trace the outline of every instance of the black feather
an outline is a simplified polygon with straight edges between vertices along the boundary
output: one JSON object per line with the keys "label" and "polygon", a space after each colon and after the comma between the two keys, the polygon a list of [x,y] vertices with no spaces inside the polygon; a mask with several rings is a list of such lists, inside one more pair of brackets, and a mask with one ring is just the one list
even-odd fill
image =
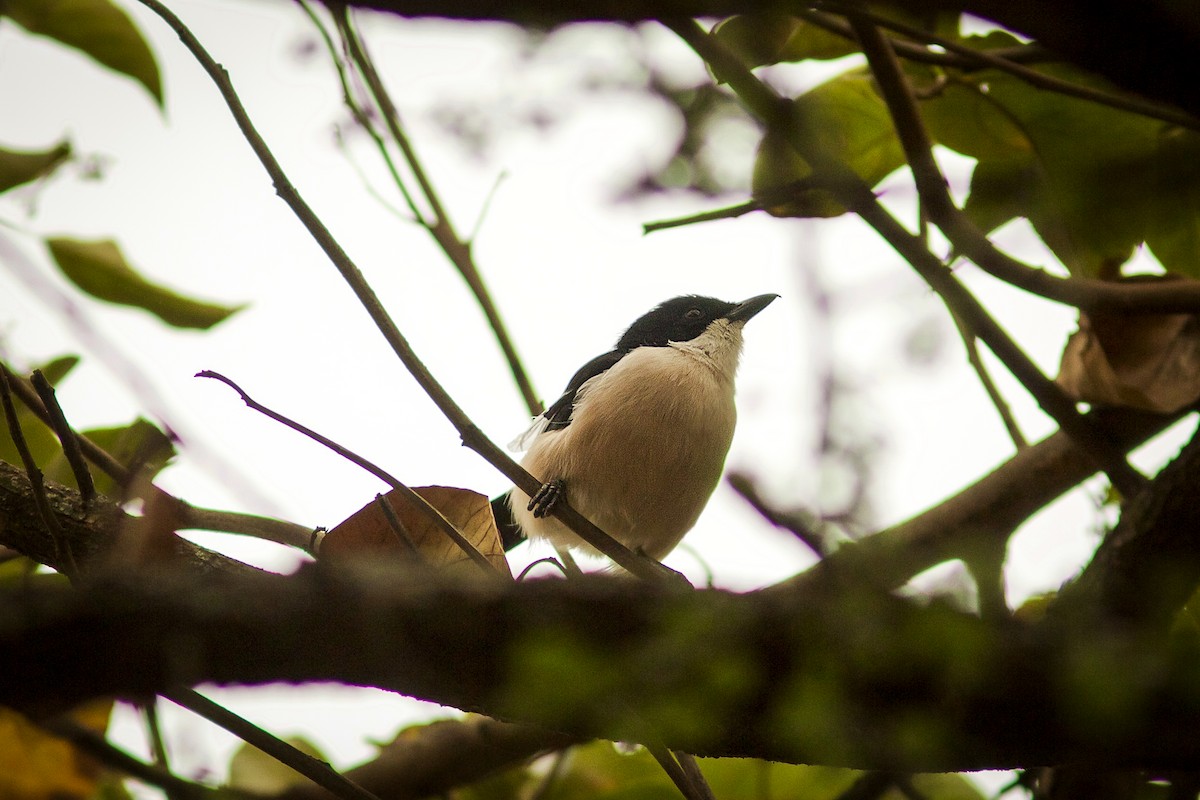
{"label": "black feather", "polygon": [[510,501],[511,490],[489,501],[491,506],[504,551],[509,551],[527,539],[526,535],[517,522],[512,512]]}
{"label": "black feather", "polygon": [[563,394],[542,413],[548,421],[545,431],[559,430],[569,426],[579,390],[586,381],[601,374],[619,362],[622,357],[638,347],[649,346],[665,347],[671,342],[689,341],[700,335],[715,320],[730,312],[737,304],[697,295],[686,295],[666,301],[645,314],[633,323],[620,338],[615,349],[591,360],[578,370],[569,382]]}
{"label": "black feather", "polygon": [[562,396],[547,408],[543,414],[549,421],[546,430],[550,431],[565,428],[570,422],[578,392],[586,381],[606,371],[618,362],[627,353],[614,350],[597,357],[588,362],[576,372],[569,382]]}

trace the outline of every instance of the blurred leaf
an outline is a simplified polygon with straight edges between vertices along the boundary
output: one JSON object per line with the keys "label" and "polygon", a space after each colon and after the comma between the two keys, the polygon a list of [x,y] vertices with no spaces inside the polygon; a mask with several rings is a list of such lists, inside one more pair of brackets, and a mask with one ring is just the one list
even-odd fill
{"label": "blurred leaf", "polygon": [[124,10],[108,0],[4,0],[2,12],[31,33],[43,35],[84,53],[99,63],[142,84],[161,108],[163,101],[160,73],[153,52],[137,26]]}
{"label": "blurred leaf", "polygon": [[834,60],[861,51],[854,41],[802,20],[797,20],[797,24],[779,54],[778,61],[797,62],[810,59],[817,60]]}
{"label": "blurred leaf", "polygon": [[1157,142],[1158,148],[1153,166],[1155,182],[1154,190],[1148,200],[1152,203],[1145,237],[1147,245],[1167,270],[1200,279],[1200,137],[1195,132],[1164,125]]}
{"label": "blurred leaf", "polygon": [[[80,432],[127,467],[133,467],[137,461],[144,477],[151,477],[159,472],[175,454],[174,446],[169,437],[150,421],[139,418],[127,425],[86,430]],[[47,479],[78,488],[57,438],[53,431],[22,404],[16,401],[18,421],[31,454]],[[80,360],[75,356],[63,356],[38,367],[53,386],[57,386]],[[19,465],[21,461],[7,426],[0,424],[0,460]],[[120,497],[121,489],[114,480],[94,467],[92,473],[97,492],[112,497]],[[70,409],[64,410],[70,423]]]}
{"label": "blurred leaf", "polygon": [[[947,70],[946,85],[921,102],[922,113],[935,140],[978,161],[965,209],[982,229],[991,230],[1018,216],[1027,218],[1044,241],[1072,274],[1111,278],[1142,241],[1151,241],[1159,258],[1169,270],[1200,276],[1195,247],[1200,243],[1200,195],[1195,180],[1200,174],[1194,160],[1200,153],[1200,137],[1152,119],[1034,87],[1010,75],[991,70],[969,73]],[[1062,65],[1044,65],[1042,72],[1074,83],[1113,91],[1108,85],[1079,70]],[[1009,40],[1000,34],[991,38],[1001,44]]]}
{"label": "blurred leaf", "polygon": [[[175,456],[175,448],[169,437],[154,424],[142,418],[138,418],[127,425],[86,430],[81,433],[127,468],[137,468],[143,477],[149,478],[157,474]],[[43,470],[48,478],[69,485],[74,485],[73,477],[64,455],[58,447],[54,457],[43,466]],[[98,493],[115,498],[122,497],[122,488],[111,477],[94,467],[91,472]]]}
{"label": "blurred leaf", "polygon": [[[873,88],[869,75],[862,69],[843,74],[800,96],[794,103],[803,126],[799,133],[807,142],[807,148],[843,162],[871,186],[876,184],[904,163],[903,153],[885,105]],[[811,169],[791,145],[785,131],[769,127],[759,147],[753,175],[754,196],[761,200],[811,175]],[[808,189],[796,193],[784,202],[768,201],[768,212],[776,216],[830,217],[844,213],[845,209],[824,190]]]}
{"label": "blurred leaf", "polygon": [[752,69],[759,66],[773,64],[781,60],[796,60],[782,58],[784,47],[801,24],[800,20],[787,14],[769,11],[733,16],[719,23],[712,33],[722,45],[741,60],[745,66]]}
{"label": "blurred leaf", "polygon": [[[18,400],[14,399],[18,422],[28,448],[35,462],[45,471],[46,465],[58,456],[60,449],[58,441],[52,430],[39,419]],[[56,386],[79,361],[78,356],[62,356],[36,368],[41,370],[51,384]],[[0,421],[0,460],[16,465],[22,464],[7,425]],[[72,486],[74,481],[64,481]]]}
{"label": "blurred leaf", "polygon": [[[0,706],[0,797],[27,800],[89,800],[97,791],[102,773],[102,766],[90,756],[77,750],[67,741],[50,735],[17,712]],[[109,699],[93,701],[74,710],[69,716],[73,721],[98,733],[106,731],[113,702]]]}
{"label": "blurred leaf", "polygon": [[0,562],[0,586],[6,589],[38,587],[54,587],[65,589],[70,588],[70,581],[65,574],[49,571],[38,571],[42,565],[25,556],[20,556]]}
{"label": "blurred leaf", "polygon": [[857,771],[831,767],[783,764],[750,759],[707,759],[699,759],[701,769],[717,798],[757,798],[767,796],[774,798],[804,798],[808,800],[832,800],[841,796],[861,774]]}
{"label": "blurred leaf", "polygon": [[[412,487],[414,491],[440,512],[497,569],[508,574],[509,569],[488,498],[476,492],[454,487]],[[320,554],[321,558],[351,558],[373,553],[389,553],[402,557],[411,552],[400,538],[377,501],[372,501],[327,533],[321,543]],[[398,491],[394,490],[384,495],[407,539],[412,542],[424,562],[435,567],[459,571],[474,577],[479,568],[443,531],[424,511]]]}
{"label": "blurred leaf", "polygon": [[84,241],[66,238],[52,238],[45,241],[54,259],[67,278],[83,291],[99,299],[118,304],[143,308],[174,327],[208,329],[245,306],[225,307],[184,297],[166,288],[148,281],[130,266],[116,243],[111,240]]}
{"label": "blurred leaf", "polygon": [[[230,762],[228,788],[266,797],[281,794],[287,789],[311,783],[310,779],[250,744],[244,742],[236,751]],[[305,754],[322,761],[327,760],[317,747],[304,737],[287,737],[283,740]]]}
{"label": "blurred leaf", "polygon": [[[912,783],[919,796],[933,800],[982,800],[986,796],[966,776],[958,774],[920,774],[912,776]],[[884,800],[904,800],[912,795],[894,788],[884,795]]]}
{"label": "blurred leaf", "polygon": [[1074,399],[1095,404],[1130,407],[1161,413],[1171,413],[1190,404],[1200,396],[1200,327],[1192,314],[1154,314],[1136,315],[1081,313],[1078,330],[1070,336],[1063,351],[1057,383]]}
{"label": "blurred leaf", "polygon": [[0,192],[4,192],[17,186],[31,182],[50,174],[71,157],[72,151],[70,143],[65,140],[45,151],[17,151],[0,148]]}

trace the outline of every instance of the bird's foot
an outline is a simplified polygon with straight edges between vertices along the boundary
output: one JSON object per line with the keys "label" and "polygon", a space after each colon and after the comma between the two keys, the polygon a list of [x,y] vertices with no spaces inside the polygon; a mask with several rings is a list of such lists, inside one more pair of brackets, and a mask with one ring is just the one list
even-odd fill
{"label": "bird's foot", "polygon": [[565,481],[556,479],[543,484],[537,492],[530,500],[526,509],[532,512],[535,518],[547,517],[562,498],[565,492]]}

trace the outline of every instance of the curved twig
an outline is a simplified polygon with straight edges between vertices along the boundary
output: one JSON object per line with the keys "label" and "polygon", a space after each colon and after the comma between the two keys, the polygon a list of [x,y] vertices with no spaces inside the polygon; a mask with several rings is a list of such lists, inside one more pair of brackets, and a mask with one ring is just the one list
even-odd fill
{"label": "curved twig", "polygon": [[423,513],[475,563],[489,575],[503,577],[504,573],[498,572],[482,553],[462,535],[454,525],[435,507],[408,486],[375,464],[317,432],[257,402],[232,380],[214,371],[205,370],[197,373],[196,377],[215,379],[233,389],[247,406],[324,446],[388,484]]}

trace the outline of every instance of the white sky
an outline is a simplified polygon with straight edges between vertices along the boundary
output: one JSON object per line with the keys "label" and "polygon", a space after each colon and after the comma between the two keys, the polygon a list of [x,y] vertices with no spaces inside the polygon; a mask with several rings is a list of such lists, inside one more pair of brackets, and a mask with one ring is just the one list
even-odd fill
{"label": "white sky", "polygon": [[[6,356],[31,365],[65,352],[84,352],[85,361],[59,393],[76,426],[120,424],[136,414],[167,417],[189,444],[161,483],[193,503],[278,515],[306,525],[334,525],[382,490],[373,478],[243,406],[223,385],[190,377],[202,368],[223,372],[261,401],[367,456],[408,483],[460,485],[493,495],[507,488],[504,479],[467,449],[399,365],[309,236],[277,197],[206,76],[156,16],[131,6],[163,67],[167,107],[161,115],[140,87],[58,47],[0,24],[0,147],[43,148],[68,135],[79,152],[104,157],[104,180],[88,183],[67,172],[38,192],[33,217],[12,200],[0,201],[0,219],[33,235],[8,232],[40,268],[33,283],[0,269],[0,343]],[[737,300],[768,291],[784,296],[749,325],[739,389],[741,420],[728,465],[758,475],[772,498],[811,508],[835,504],[836,486],[812,473],[817,355],[832,359],[851,388],[854,428],[881,441],[870,494],[879,527],[909,517],[976,479],[1011,454],[1011,445],[968,367],[943,309],[903,263],[856,221],[787,222],[758,215],[642,236],[641,223],[707,209],[717,204],[677,195],[623,206],[611,202],[616,188],[669,153],[676,132],[669,114],[653,104],[610,93],[599,100],[570,90],[574,76],[628,70],[621,31],[568,30],[531,62],[522,62],[515,33],[504,26],[464,26],[390,19],[369,19],[367,36],[426,166],[461,231],[471,230],[494,183],[505,175],[483,222],[474,253],[542,397],[552,400],[579,363],[607,349],[630,320],[665,298],[690,291]],[[503,444],[526,426],[526,413],[485,324],[461,281],[422,231],[382,210],[332,143],[331,123],[346,118],[325,53],[300,61],[296,49],[312,38],[305,16],[288,2],[173,0],[172,6],[226,68],[257,125],[293,180],[370,279],[419,355],[482,429]],[[146,378],[161,402],[128,386],[44,293],[68,291],[36,241],[42,235],[117,238],[131,262],[150,277],[200,297],[252,306],[206,335],[168,331],[144,313],[75,298],[77,313]],[[281,734],[306,729],[338,766],[368,757],[372,739],[389,740],[398,723],[429,713],[414,701],[351,690],[272,690],[221,691],[234,708]],[[696,528],[667,563],[702,581],[701,556],[722,586],[739,589],[774,583],[811,563],[804,548],[765,525],[723,486]],[[1100,516],[1084,491],[1049,508],[1014,540],[1008,577],[1012,601],[1055,587],[1085,560]],[[1073,313],[1015,292],[963,267],[961,275],[1043,368],[1052,374]],[[472,158],[429,121],[430,110],[446,99],[512,109],[543,105],[562,119],[547,134],[507,127],[484,159]],[[224,765],[233,742],[186,716],[166,714],[181,772]],[[650,32],[655,59],[680,76],[704,77],[694,56],[662,30]],[[283,568],[293,561],[277,549],[228,537],[200,536],[238,556]],[[1052,429],[1017,386],[999,378],[1031,440]],[[916,366],[904,356],[909,336],[932,332],[941,344],[931,362]],[[1048,261],[1022,226],[1013,226],[1001,243],[1038,264]],[[833,293],[837,315],[829,328],[813,315],[813,285]],[[883,196],[899,209],[912,198],[902,179],[892,178]],[[360,147],[358,160],[381,188],[387,183],[370,150]],[[1161,461],[1171,444],[1146,455],[1147,463]],[[813,82],[789,73],[779,80]]]}

